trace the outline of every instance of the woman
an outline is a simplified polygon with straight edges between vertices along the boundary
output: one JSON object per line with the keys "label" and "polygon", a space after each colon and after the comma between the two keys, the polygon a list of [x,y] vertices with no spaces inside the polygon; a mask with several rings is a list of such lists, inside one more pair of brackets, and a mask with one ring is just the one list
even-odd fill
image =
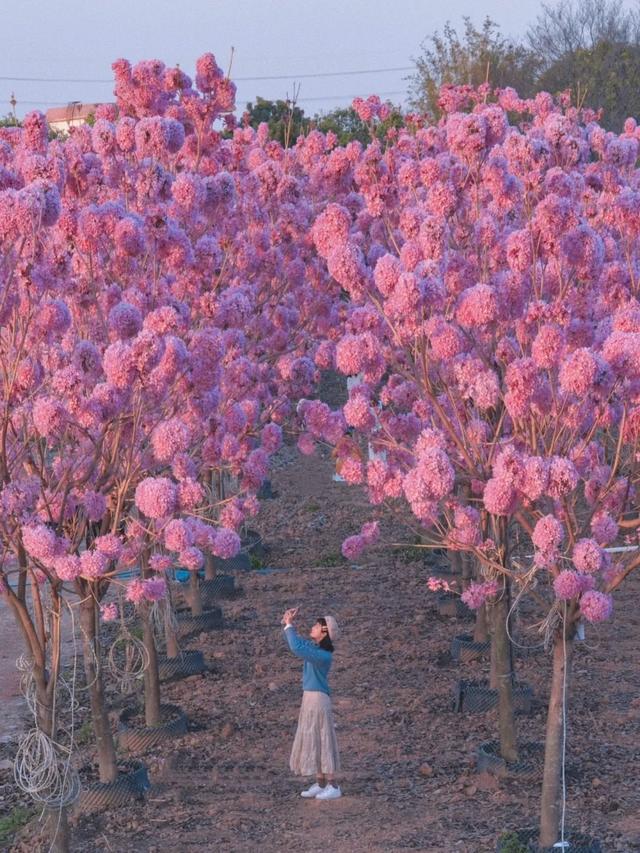
{"label": "woman", "polygon": [[310,640],[303,639],[296,632],[293,623],[298,608],[287,610],[283,617],[284,633],[290,649],[296,656],[304,659],[303,674],[303,697],[300,710],[297,729],[290,757],[290,768],[297,775],[316,776],[316,782],[300,793],[302,797],[323,800],[341,798],[341,788],[335,784],[335,775],[340,769],[340,760],[333,719],[328,678],[334,647],[339,631],[335,618],[329,615],[319,618],[310,630]]}

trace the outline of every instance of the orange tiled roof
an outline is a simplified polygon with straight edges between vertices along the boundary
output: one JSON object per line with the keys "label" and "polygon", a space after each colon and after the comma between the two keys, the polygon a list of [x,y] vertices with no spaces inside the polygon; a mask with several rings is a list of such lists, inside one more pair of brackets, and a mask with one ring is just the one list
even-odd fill
{"label": "orange tiled roof", "polygon": [[97,103],[68,103],[66,106],[56,107],[47,110],[46,117],[48,123],[57,122],[67,122],[73,120],[80,120],[85,119],[96,112],[97,107],[101,105]]}

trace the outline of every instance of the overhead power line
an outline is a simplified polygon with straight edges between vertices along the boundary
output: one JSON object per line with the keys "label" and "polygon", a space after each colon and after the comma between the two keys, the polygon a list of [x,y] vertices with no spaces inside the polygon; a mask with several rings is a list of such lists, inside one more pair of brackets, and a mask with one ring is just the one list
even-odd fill
{"label": "overhead power line", "polygon": [[249,82],[269,80],[293,80],[345,76],[362,75],[376,73],[399,72],[414,70],[413,66],[382,68],[359,70],[351,70],[331,72],[322,72],[307,74],[296,74],[255,77],[233,77],[234,82]]}
{"label": "overhead power line", "polygon": [[20,100],[16,99],[16,104],[21,106],[25,105],[32,106],[52,106],[65,107],[72,103],[76,103],[77,102],[52,101],[38,100],[40,101],[28,100]]}
{"label": "overhead power line", "polygon": [[[296,99],[296,103],[332,100],[341,99],[353,99],[357,97],[367,97],[367,95],[359,94],[337,94],[314,97],[310,96]],[[36,106],[50,106],[65,107],[76,102],[53,101],[39,100],[41,101],[27,100],[18,100],[17,104],[21,105]],[[388,97],[407,94],[402,90],[382,92],[374,92],[381,97]]]}
{"label": "overhead power line", "polygon": [[[324,72],[305,74],[272,75],[249,77],[232,77],[233,82],[255,82],[277,80],[294,80],[318,78],[363,75],[377,73],[401,72],[414,70],[414,66],[394,67]],[[33,77],[0,76],[0,81],[13,82],[71,83],[84,84],[110,84],[114,82],[112,78],[108,79],[88,78],[55,78]]]}
{"label": "overhead power line", "polygon": [[[346,94],[335,94],[326,96],[312,97],[311,96],[296,99],[296,103],[302,102],[319,101],[341,99],[353,99],[357,97],[367,97],[366,95],[358,94],[360,95]],[[380,92],[373,93],[381,97],[387,97],[399,95],[405,95],[406,91],[398,90],[399,91]]]}
{"label": "overhead power line", "polygon": [[49,106],[65,108],[77,107],[83,105],[96,103],[100,103],[92,100],[83,101],[75,100],[70,101],[60,100],[55,101],[41,100],[30,100],[16,99],[16,104],[20,106],[28,105],[29,106]]}
{"label": "overhead power line", "polygon": [[33,77],[0,76],[0,80],[12,82],[33,82],[56,83],[94,83],[113,83],[113,79],[91,79],[69,78],[55,78]]}

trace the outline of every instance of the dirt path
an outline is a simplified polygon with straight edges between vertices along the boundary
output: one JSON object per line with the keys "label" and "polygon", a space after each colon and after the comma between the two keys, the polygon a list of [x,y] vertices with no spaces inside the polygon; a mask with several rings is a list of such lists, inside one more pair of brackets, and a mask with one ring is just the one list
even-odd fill
{"label": "dirt path", "polygon": [[[499,783],[474,776],[473,757],[478,744],[495,736],[495,713],[459,716],[452,711],[452,692],[458,677],[481,677],[487,664],[455,665],[448,654],[451,637],[469,623],[439,617],[425,586],[430,567],[383,554],[356,568],[339,558],[340,541],[372,515],[362,494],[331,480],[330,460],[313,457],[283,468],[272,477],[280,498],[266,503],[255,525],[272,547],[269,565],[287,570],[243,575],[244,595],[224,604],[225,628],[189,644],[203,649],[213,671],[163,689],[166,700],[183,706],[197,730],[170,747],[148,757],[154,785],[147,802],[78,823],[73,849],[85,853],[170,853],[174,851],[335,851],[339,853],[385,853],[410,849],[439,853],[482,853],[494,850],[499,832],[535,823],[540,786],[516,780]],[[568,824],[605,840],[605,851],[640,851],[640,793],[636,787],[639,696],[638,616],[632,601],[640,586],[635,579],[626,599],[618,602],[618,621],[589,634],[577,651],[568,747]],[[300,700],[300,664],[285,649],[278,621],[284,608],[301,603],[300,626],[306,629],[322,612],[333,611],[344,629],[332,676],[338,736],[343,759],[343,799],[331,802],[302,801],[299,781],[288,772],[287,762]],[[537,698],[533,715],[519,717],[520,742],[542,740],[549,662],[544,654],[517,659],[518,677],[532,684]]]}

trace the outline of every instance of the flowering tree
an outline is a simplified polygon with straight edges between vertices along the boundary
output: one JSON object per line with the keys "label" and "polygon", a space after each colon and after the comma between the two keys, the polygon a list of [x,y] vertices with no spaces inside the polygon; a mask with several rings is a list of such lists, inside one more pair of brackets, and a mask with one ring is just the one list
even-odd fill
{"label": "flowering tree", "polygon": [[[147,724],[159,723],[160,696],[148,605],[166,594],[163,573],[177,561],[196,575],[207,556],[233,557],[240,545],[237,532],[245,517],[257,511],[256,493],[266,474],[269,456],[281,445],[281,426],[297,396],[311,393],[316,373],[306,329],[330,325],[331,296],[306,278],[323,271],[304,236],[312,217],[311,207],[294,208],[308,174],[261,130],[238,130],[226,141],[211,125],[233,107],[234,88],[209,54],[198,60],[195,80],[158,62],[115,63],[117,104],[99,107],[94,128],[78,127],[66,142],[47,143],[47,127],[41,114],[29,115],[22,130],[4,131],[1,209],[3,246],[2,425],[3,586],[24,631],[34,663],[42,728],[54,735],[49,715],[59,666],[61,593],[80,608],[86,674],[98,744],[101,781],[116,778],[115,752],[103,692],[97,617],[116,619],[118,605],[100,603],[121,570],[137,569],[125,595],[140,608],[150,663],[145,676]],[[45,586],[52,598],[52,661],[47,665]],[[17,591],[5,580],[17,560]],[[214,487],[233,475],[233,490]]]}
{"label": "flowering tree", "polygon": [[[492,669],[498,686],[501,753],[509,762],[517,758],[508,621],[512,595],[540,594],[549,606],[543,627],[554,661],[547,729],[541,831],[543,845],[557,840],[563,703],[577,625],[610,617],[613,592],[640,562],[634,553],[605,550],[639,525],[634,514],[640,410],[640,304],[637,300],[637,129],[630,119],[620,137],[603,131],[589,114],[543,94],[524,102],[511,90],[448,88],[441,95],[443,118],[436,127],[410,116],[403,129],[390,128],[384,146],[376,132],[388,109],[376,97],[353,104],[375,140],[367,147],[314,131],[287,149],[269,139],[268,128],[236,128],[232,116],[234,87],[208,53],[197,62],[195,80],[158,62],[114,63],[117,104],[99,108],[94,128],[78,127],[67,141],[48,142],[46,123],[38,113],[0,134],[0,585],[18,620],[32,657],[40,726],[54,737],[53,700],[60,663],[60,618],[65,607],[78,607],[102,782],[113,780],[118,770],[101,679],[98,617],[116,619],[119,607],[104,597],[124,569],[134,572],[125,596],[140,608],[150,662],[145,682],[147,724],[160,722],[160,692],[149,606],[166,595],[165,572],[177,564],[191,570],[193,611],[200,609],[197,572],[238,552],[242,525],[258,509],[257,492],[295,412],[305,426],[298,446],[309,453],[319,439],[333,444],[340,474],[348,482],[366,484],[371,502],[399,509],[426,547],[445,548],[475,562],[477,577],[464,588],[463,599],[474,610],[487,606],[492,622]],[[330,367],[352,378],[348,402],[338,412],[312,398],[319,371]],[[371,522],[342,546],[349,559],[379,541],[378,524]],[[228,139],[212,127],[223,118]]]}
{"label": "flowering tree", "polygon": [[[636,299],[636,170],[639,136],[631,119],[621,137],[605,133],[587,112],[580,112],[543,94],[524,102],[511,89],[497,93],[497,103],[488,103],[489,91],[466,88],[443,91],[444,117],[438,126],[402,132],[385,151],[375,142],[353,159],[351,195],[328,204],[314,224],[314,243],[346,300],[347,318],[334,352],[336,368],[346,375],[363,374],[341,412],[331,412],[319,402],[304,401],[299,410],[308,431],[301,441],[306,450],[319,438],[336,445],[341,475],[350,483],[366,483],[372,504],[406,502],[427,547],[458,549],[474,556],[480,576],[464,595],[472,608],[488,601],[493,615],[493,657],[498,678],[501,750],[507,761],[517,757],[513,719],[511,666],[506,630],[512,585],[520,596],[535,588],[549,600],[544,634],[553,648],[553,672],[547,728],[540,840],[545,846],[558,840],[563,687],[569,674],[576,625],[610,618],[613,591],[640,561],[634,552],[613,557],[604,549],[616,541],[633,505],[637,472],[637,403],[640,306]],[[378,539],[375,523],[344,542],[343,553],[352,558]],[[384,455],[365,461],[359,435]],[[510,126],[506,112],[522,116],[522,127]]]}

